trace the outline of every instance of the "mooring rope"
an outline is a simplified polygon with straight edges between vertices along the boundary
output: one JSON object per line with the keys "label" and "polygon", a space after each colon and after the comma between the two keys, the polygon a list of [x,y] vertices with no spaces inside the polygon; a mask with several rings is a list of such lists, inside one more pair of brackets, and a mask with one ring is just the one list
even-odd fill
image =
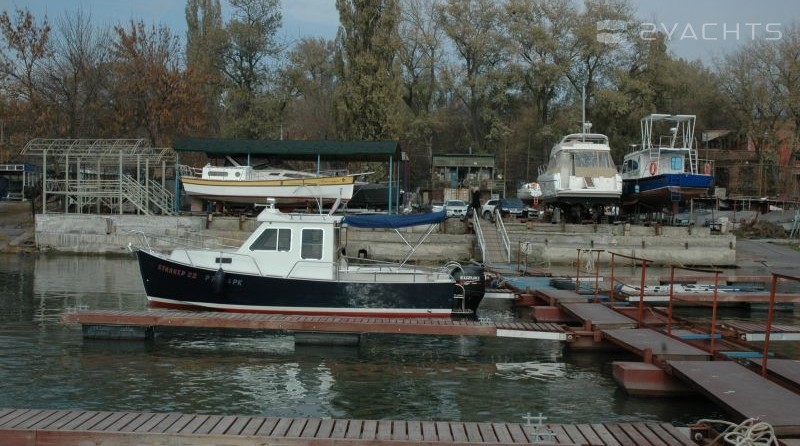
{"label": "mooring rope", "polygon": [[[697,424],[718,424],[727,426],[725,430],[721,433],[709,444],[714,445],[719,444],[723,444],[739,446],[762,446],[779,445],[775,435],[773,427],[769,424],[754,418],[749,418],[741,423],[737,424],[721,420],[713,420],[707,419],[699,420]],[[724,443],[719,443],[720,440],[724,440]]]}

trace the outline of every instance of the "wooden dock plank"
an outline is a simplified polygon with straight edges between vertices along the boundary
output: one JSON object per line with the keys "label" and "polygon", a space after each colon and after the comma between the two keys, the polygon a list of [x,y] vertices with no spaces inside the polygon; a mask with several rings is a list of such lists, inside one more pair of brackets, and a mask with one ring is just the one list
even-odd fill
{"label": "wooden dock plank", "polygon": [[423,441],[429,442],[438,441],[438,437],[435,423],[429,421],[425,421],[421,423],[422,427],[422,431]]}
{"label": "wooden dock plank", "polygon": [[270,436],[280,419],[275,417],[266,417],[263,422],[254,435],[261,436]]}
{"label": "wooden dock plank", "polygon": [[406,421],[394,420],[392,424],[392,440],[396,440],[403,441],[407,440],[407,426]]}
{"label": "wooden dock plank", "polygon": [[224,416],[217,424],[209,433],[213,435],[221,435],[226,433],[236,421],[238,417],[234,416]]}
{"label": "wooden dock plank", "polygon": [[515,423],[506,425],[508,431],[511,436],[514,443],[529,443],[530,441],[523,428],[519,423]]}
{"label": "wooden dock plank", "polygon": [[602,443],[607,446],[621,446],[621,444],[607,428],[604,424],[591,424],[591,426],[594,431],[600,439]]}
{"label": "wooden dock plank", "polygon": [[418,442],[423,440],[422,426],[420,421],[408,421],[407,423],[408,440],[414,442]]}
{"label": "wooden dock plank", "polygon": [[290,420],[289,427],[286,429],[286,433],[283,434],[282,437],[295,438],[299,438],[305,428],[308,421],[306,418],[291,418]]}
{"label": "wooden dock plank", "polygon": [[187,425],[193,421],[197,417],[194,415],[181,415],[175,422],[164,430],[164,433],[178,433],[182,431]]}
{"label": "wooden dock plank", "polygon": [[439,441],[446,442],[453,442],[453,436],[450,423],[444,422],[435,422],[436,430]]}
{"label": "wooden dock plank", "polygon": [[778,435],[800,435],[800,399],[800,395],[791,392],[751,371],[738,363],[727,361],[668,361],[668,365],[672,368],[674,374],[686,380],[694,387],[742,420],[748,418],[757,418],[772,425]]}
{"label": "wooden dock plank", "polygon": [[315,437],[322,439],[329,439],[334,426],[334,419],[323,419],[321,422]]}
{"label": "wooden dock plank", "polygon": [[571,442],[575,444],[590,444],[588,440],[584,437],[578,428],[574,425],[562,425],[562,426],[569,437]]}
{"label": "wooden dock plank", "polygon": [[469,440],[468,436],[463,423],[457,422],[450,422],[450,427],[453,441],[460,442],[468,442]]}
{"label": "wooden dock plank", "polygon": [[253,417],[241,416],[237,416],[234,421],[228,429],[227,434],[237,435],[241,435],[241,433],[247,425],[252,418]]}
{"label": "wooden dock plank", "polygon": [[645,349],[650,349],[654,357],[664,360],[707,360],[711,358],[710,353],[670,337],[663,333],[650,329],[602,329],[603,336],[611,342],[643,357]]}
{"label": "wooden dock plank", "polygon": [[285,437],[293,422],[294,422],[294,418],[287,418],[281,417],[278,421],[273,430],[269,435],[271,437]]}
{"label": "wooden dock plank", "polygon": [[345,434],[345,438],[352,439],[357,439],[361,438],[361,432],[363,424],[363,421],[359,420],[351,420],[348,424],[347,429]]}
{"label": "wooden dock plank", "polygon": [[105,430],[112,431],[118,431],[124,427],[132,421],[139,416],[139,413],[125,412],[122,416],[108,426]]}
{"label": "wooden dock plank", "polygon": [[631,426],[639,432],[639,434],[646,438],[649,443],[654,446],[670,446],[665,440],[660,438],[655,432],[646,425],[642,423],[632,423]]}
{"label": "wooden dock plank", "polygon": [[604,445],[605,443],[595,431],[594,427],[589,424],[579,424],[575,426],[579,432],[586,440],[588,444],[595,445]]}
{"label": "wooden dock plank", "polygon": [[498,441],[497,435],[495,433],[494,428],[491,423],[478,423],[477,425],[481,438],[483,442],[488,442],[497,443]]}
{"label": "wooden dock plank", "polygon": [[74,427],[74,429],[79,431],[84,430],[90,430],[94,429],[98,425],[114,415],[114,412],[103,411],[95,413],[95,415],[88,419],[84,422]]}
{"label": "wooden dock plank", "polygon": [[508,425],[501,423],[492,423],[492,428],[496,438],[499,443],[509,444],[514,442],[514,440],[510,432],[509,433]]}
{"label": "wooden dock plank", "polygon": [[55,413],[55,411],[47,410],[43,410],[41,411],[37,411],[26,414],[24,414],[17,419],[13,422],[7,425],[10,427],[17,429],[27,429],[38,422],[51,416]]}
{"label": "wooden dock plank", "polygon": [[468,442],[482,442],[483,440],[481,433],[478,427],[475,423],[463,423],[467,436]]}
{"label": "wooden dock plank", "polygon": [[124,427],[119,432],[133,432],[139,427],[144,424],[155,416],[155,414],[140,413],[140,414]]}
{"label": "wooden dock plank", "polygon": [[60,427],[61,430],[76,430],[76,428],[90,419],[96,416],[99,412],[89,411],[83,411],[79,416],[73,419],[69,422],[65,424]]}
{"label": "wooden dock plank", "polygon": [[618,426],[622,432],[623,432],[637,445],[649,445],[651,444],[632,424],[628,423],[619,423]]}
{"label": "wooden dock plank", "polygon": [[7,428],[13,428],[19,424],[30,418],[47,411],[39,410],[16,410],[6,415],[0,427]]}
{"label": "wooden dock plank", "polygon": [[608,430],[614,437],[621,446],[645,446],[643,445],[639,445],[626,434],[621,428],[618,424],[607,425]]}
{"label": "wooden dock plank", "polygon": [[166,431],[166,430],[180,419],[182,415],[175,413],[169,413],[154,426],[150,428],[148,432],[153,433],[162,433]]}
{"label": "wooden dock plank", "polygon": [[564,428],[564,426],[559,424],[547,424],[545,425],[529,425],[525,426],[531,441],[536,442],[536,438],[539,438],[543,442],[547,442],[549,441],[561,444],[569,444],[573,443],[569,435]]}
{"label": "wooden dock plank", "polygon": [[[57,423],[65,417],[68,417],[72,411],[64,410],[57,410],[48,417],[43,419],[36,423],[32,425],[28,426],[28,428],[34,430],[47,428],[51,425]],[[74,416],[70,418],[71,420]]]}
{"label": "wooden dock plank", "polygon": [[649,424],[648,428],[652,430],[656,435],[670,446],[696,446],[696,444],[685,435],[678,431],[674,426],[667,424]]}
{"label": "wooden dock plank", "polygon": [[361,429],[361,439],[369,441],[375,440],[375,436],[377,435],[378,431],[378,422],[375,420],[364,420],[364,425]]}
{"label": "wooden dock plank", "polygon": [[334,422],[333,428],[330,435],[330,438],[335,439],[340,439],[345,438],[348,426],[349,420],[337,419]]}
{"label": "wooden dock plank", "polygon": [[192,434],[199,428],[208,420],[209,416],[207,415],[197,415],[187,424],[181,429],[178,433]]}
{"label": "wooden dock plank", "polygon": [[245,436],[254,436],[258,431],[261,427],[265,421],[265,419],[261,417],[252,417],[247,422],[242,430],[241,429],[240,435]]}
{"label": "wooden dock plank", "polygon": [[297,423],[290,428],[290,433],[293,437],[304,438],[314,438],[317,434],[317,432],[321,422],[321,419],[317,418],[311,418],[307,419],[304,419],[302,423]]}

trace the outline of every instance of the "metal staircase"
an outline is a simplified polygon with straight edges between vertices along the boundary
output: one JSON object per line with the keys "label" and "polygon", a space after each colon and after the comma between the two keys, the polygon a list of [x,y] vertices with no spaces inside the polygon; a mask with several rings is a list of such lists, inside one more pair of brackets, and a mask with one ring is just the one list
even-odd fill
{"label": "metal staircase", "polygon": [[[486,265],[508,263],[510,255],[508,243],[503,241],[508,239],[507,234],[501,234],[505,228],[499,215],[495,215],[495,221],[493,224],[486,220],[482,220],[482,224],[474,225],[476,231],[480,231],[479,240],[483,240],[480,244],[482,249],[483,261]],[[481,218],[476,216],[476,219]]]}

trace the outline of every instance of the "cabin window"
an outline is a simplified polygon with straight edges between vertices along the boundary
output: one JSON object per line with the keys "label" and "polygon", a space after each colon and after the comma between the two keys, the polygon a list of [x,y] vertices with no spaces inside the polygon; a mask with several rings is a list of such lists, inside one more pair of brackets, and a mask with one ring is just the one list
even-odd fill
{"label": "cabin window", "polygon": [[283,229],[269,228],[262,233],[250,247],[251,251],[257,250],[274,251],[289,251],[291,247],[291,229]]}
{"label": "cabin window", "polygon": [[224,171],[209,171],[208,174],[209,177],[226,177],[228,176],[228,172]]}
{"label": "cabin window", "polygon": [[671,157],[671,169],[674,171],[681,171],[681,173],[684,169],[683,164],[683,157],[679,156],[675,156]]}
{"label": "cabin window", "polygon": [[323,231],[320,229],[304,229],[302,232],[302,240],[301,259],[322,259],[323,247]]}

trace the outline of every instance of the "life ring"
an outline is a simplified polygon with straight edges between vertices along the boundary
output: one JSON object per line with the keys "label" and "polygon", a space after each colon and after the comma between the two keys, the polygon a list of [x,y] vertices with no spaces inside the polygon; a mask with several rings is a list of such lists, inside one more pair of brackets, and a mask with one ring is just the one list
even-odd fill
{"label": "life ring", "polygon": [[710,175],[711,173],[711,164],[708,162],[707,162],[704,167],[704,172],[706,175]]}
{"label": "life ring", "polygon": [[649,166],[649,172],[651,176],[655,175],[657,171],[657,166],[656,162],[651,162]]}

